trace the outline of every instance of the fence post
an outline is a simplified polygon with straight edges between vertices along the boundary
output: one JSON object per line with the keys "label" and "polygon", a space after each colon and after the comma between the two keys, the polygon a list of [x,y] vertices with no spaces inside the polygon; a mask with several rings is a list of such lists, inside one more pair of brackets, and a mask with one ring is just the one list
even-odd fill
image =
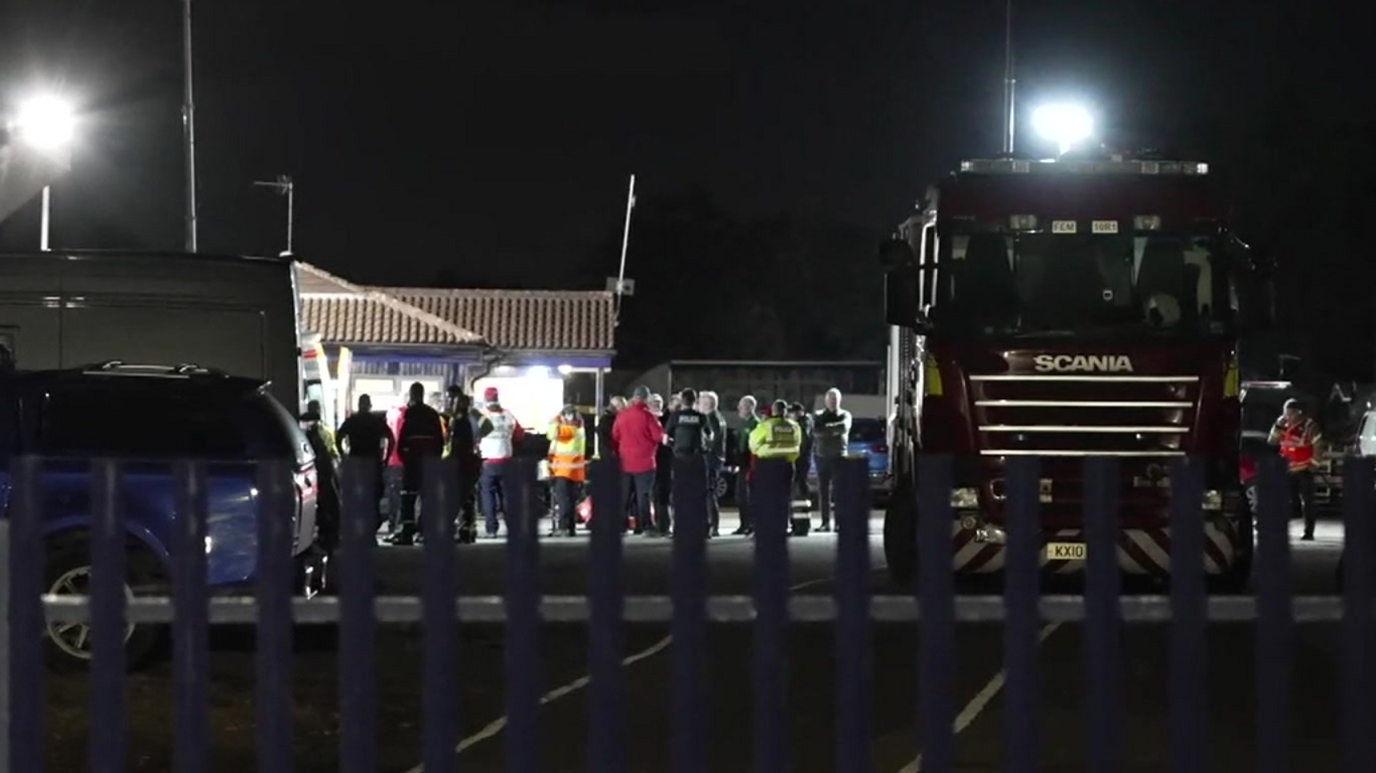
{"label": "fence post", "polygon": [[1088,770],[1094,773],[1111,773],[1121,768],[1121,707],[1119,701],[1119,663],[1121,571],[1118,560],[1121,471],[1117,458],[1094,457],[1085,460],[1083,467],[1085,494],[1084,520],[1087,554],[1085,583],[1086,619],[1084,628],[1087,689],[1088,743]]}
{"label": "fence post", "polygon": [[624,770],[624,676],[623,665],[624,593],[622,575],[622,535],[626,527],[626,497],[620,463],[615,456],[593,462],[591,471],[592,503],[590,556],[588,566],[590,615],[588,627],[589,649],[589,770],[615,773]]}
{"label": "fence post", "polygon": [[0,577],[6,578],[6,587],[0,594],[0,773],[10,773],[11,690],[10,692],[11,674],[10,644],[11,640],[11,616],[10,599],[15,593],[10,564],[10,519],[0,519]]}
{"label": "fence post", "polygon": [[1028,457],[1009,458],[1005,471],[1007,496],[1005,515],[1007,542],[1005,549],[1004,588],[1006,615],[1004,640],[1007,693],[1004,715],[1005,759],[1009,773],[1038,770],[1039,748],[1039,706],[1036,658],[1038,646],[1040,579],[1040,552],[1043,543],[1040,516],[1040,459]]}
{"label": "fence post", "polygon": [[1371,700],[1371,669],[1370,650],[1372,643],[1371,607],[1373,587],[1372,567],[1374,542],[1370,520],[1373,516],[1373,488],[1376,484],[1376,473],[1369,458],[1350,458],[1345,461],[1343,473],[1344,552],[1343,575],[1344,614],[1341,626],[1342,650],[1342,771],[1353,773],[1369,770],[1373,759]]}
{"label": "fence post", "polygon": [[836,670],[836,770],[863,773],[874,769],[871,747],[873,688],[873,657],[871,644],[870,595],[870,491],[867,459],[843,459],[837,467],[836,507],[837,545],[835,598],[837,606],[835,630]]}
{"label": "fence post", "polygon": [[376,463],[359,457],[346,460],[342,480],[345,492],[341,516],[340,618],[338,632],[339,649],[340,741],[341,769],[344,773],[372,773],[377,770],[377,743],[376,730],[377,700],[375,595],[373,553],[376,548],[377,516],[379,497]]}
{"label": "fence post", "polygon": [[1206,725],[1206,629],[1203,511],[1203,471],[1198,458],[1173,459],[1170,469],[1170,536],[1169,565],[1171,585],[1170,596],[1172,611],[1170,689],[1170,751],[1172,771],[1197,771],[1206,768],[1204,753]]}
{"label": "fence post", "polygon": [[672,744],[675,773],[701,773],[707,770],[705,753],[708,737],[703,720],[705,689],[707,681],[706,654],[707,650],[705,589],[707,581],[706,544],[709,517],[706,460],[704,455],[675,459],[673,474],[673,565],[672,584],[673,604],[672,633],[675,644],[673,650],[674,698],[671,706],[674,728]]}
{"label": "fence post", "polygon": [[455,585],[455,523],[461,498],[457,496],[458,458],[445,459],[434,458],[426,460],[423,472],[422,515],[424,582],[422,593],[424,637],[423,656],[423,757],[425,771],[440,773],[452,770],[455,764],[457,687],[455,673],[454,653],[456,622]]}
{"label": "fence post", "polygon": [[[951,504],[953,481],[953,458],[949,455],[923,455],[917,460],[918,488],[912,495],[919,497],[915,511],[918,522],[916,530],[918,565],[917,591],[920,607],[919,689],[918,715],[920,719],[919,740],[924,770],[945,773],[954,768],[955,683],[953,678],[956,668],[954,604],[955,588],[953,569],[953,514]],[[888,517],[903,509],[894,507]]]}
{"label": "fence post", "polygon": [[753,649],[754,694],[754,772],[773,773],[789,769],[785,718],[787,707],[787,646],[789,567],[787,536],[790,518],[792,462],[770,459],[758,461],[750,491],[750,502],[755,528],[754,598],[756,609]]}
{"label": "fence post", "polygon": [[41,597],[45,558],[42,543],[39,498],[39,476],[43,463],[33,456],[12,460],[12,485],[9,518],[5,523],[9,530],[9,545],[6,577],[10,586],[0,596],[5,596],[10,608],[2,623],[7,626],[8,638],[4,646],[8,661],[3,678],[9,679],[5,707],[10,710],[3,731],[8,733],[6,752],[0,759],[0,769],[26,773],[42,773],[45,748],[43,711],[12,711],[15,706],[43,706],[44,634],[46,625]]}
{"label": "fence post", "polygon": [[97,773],[125,770],[127,743],[125,683],[126,567],[125,533],[121,503],[122,483],[117,462],[111,459],[101,459],[94,462],[92,482],[95,516],[91,533],[91,557],[90,584],[92,657],[90,683],[90,717],[99,717],[100,721],[92,723],[89,738],[89,768]]}
{"label": "fence post", "polygon": [[505,740],[507,769],[516,773],[534,773],[540,769],[540,737],[538,731],[538,708],[541,695],[539,551],[537,532],[540,514],[534,488],[537,484],[536,463],[526,459],[514,459],[505,463],[502,478],[507,529],[506,554],[506,609],[508,620],[505,651],[506,663],[506,697],[508,724]]}
{"label": "fence post", "polygon": [[191,773],[208,770],[210,735],[209,712],[207,556],[207,503],[205,468],[203,464],[183,461],[175,464],[176,510],[171,548],[173,557],[172,588],[174,609],[173,632],[174,685],[177,709],[175,720],[174,765],[176,770]]}
{"label": "fence post", "polygon": [[1277,455],[1259,460],[1258,507],[1259,511],[1256,572],[1258,609],[1255,665],[1257,719],[1256,728],[1257,770],[1261,773],[1283,773],[1290,770],[1289,721],[1293,646],[1291,642],[1293,619],[1289,533],[1291,494],[1285,460]]}

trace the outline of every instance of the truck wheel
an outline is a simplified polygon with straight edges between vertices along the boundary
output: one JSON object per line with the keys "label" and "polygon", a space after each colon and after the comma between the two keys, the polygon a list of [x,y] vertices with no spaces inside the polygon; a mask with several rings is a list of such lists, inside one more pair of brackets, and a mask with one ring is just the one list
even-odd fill
{"label": "truck wheel", "polygon": [[[48,554],[44,584],[45,592],[54,595],[89,595],[91,569],[88,543],[82,541],[63,544]],[[44,641],[45,659],[52,670],[61,673],[89,670],[92,655],[89,623],[52,623],[47,624]],[[165,639],[166,628],[144,623],[126,625],[125,650],[126,668],[131,671],[147,666],[156,656]],[[150,568],[154,562],[148,555],[136,550],[130,550],[126,558],[126,579],[124,589],[126,599],[133,600],[136,588],[145,593],[161,584],[155,571]]]}
{"label": "truck wheel", "polygon": [[916,571],[916,528],[917,522],[914,493],[909,484],[899,484],[889,499],[885,512],[883,532],[883,544],[889,578],[894,584],[906,590],[911,589]]}

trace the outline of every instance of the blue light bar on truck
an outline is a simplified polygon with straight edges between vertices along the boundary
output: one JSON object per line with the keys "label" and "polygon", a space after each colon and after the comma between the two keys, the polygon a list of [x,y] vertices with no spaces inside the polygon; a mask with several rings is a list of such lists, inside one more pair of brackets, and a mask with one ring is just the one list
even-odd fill
{"label": "blue light bar on truck", "polygon": [[1209,164],[1202,162],[1183,160],[1126,160],[1120,159],[1064,160],[990,159],[968,159],[961,162],[959,172],[981,174],[1107,174],[1181,176],[1199,176],[1208,174]]}

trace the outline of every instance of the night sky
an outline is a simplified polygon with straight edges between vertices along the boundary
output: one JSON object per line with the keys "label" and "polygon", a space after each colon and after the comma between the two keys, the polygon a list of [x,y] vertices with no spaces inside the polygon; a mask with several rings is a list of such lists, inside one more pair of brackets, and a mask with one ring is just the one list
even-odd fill
{"label": "night sky", "polygon": [[[731,3],[687,0],[572,2],[334,4],[264,0],[198,1],[196,51],[202,250],[273,254],[283,248],[284,202],[251,182],[288,172],[297,180],[297,253],[361,282],[421,283],[443,272],[492,284],[600,284],[613,272],[628,173],[639,174],[641,202],[697,186],[740,217],[786,213],[852,226],[877,239],[903,218],[931,180],[962,157],[999,149],[1004,2]],[[1376,214],[1376,139],[1370,46],[1352,18],[1294,3],[1276,7],[1237,0],[1223,2],[1023,0],[1015,14],[1022,119],[1039,100],[1071,97],[1090,103],[1110,145],[1171,147],[1211,161],[1236,193],[1244,236],[1277,250],[1282,263],[1313,265],[1312,257],[1287,254],[1324,240],[1322,259],[1339,268],[1365,247],[1357,231]],[[180,16],[175,0],[5,0],[0,10],[0,93],[11,99],[38,82],[67,88],[87,113],[72,173],[54,187],[55,245],[178,249],[181,243]],[[37,207],[0,226],[0,248],[36,245]],[[1030,132],[1019,134],[1020,149],[1048,151]]]}

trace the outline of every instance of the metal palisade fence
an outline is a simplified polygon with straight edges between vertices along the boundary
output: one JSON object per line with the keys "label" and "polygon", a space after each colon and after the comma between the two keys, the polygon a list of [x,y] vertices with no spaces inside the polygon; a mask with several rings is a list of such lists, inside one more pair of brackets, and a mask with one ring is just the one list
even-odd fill
{"label": "metal palisade fence", "polygon": [[[1117,460],[1085,460],[1087,564],[1084,596],[1042,596],[1040,590],[1039,461],[1019,458],[1008,462],[1005,585],[1003,597],[957,597],[952,574],[952,459],[936,456],[919,459],[919,574],[913,594],[871,595],[868,473],[864,461],[847,462],[838,485],[837,562],[833,596],[789,596],[789,471],[785,463],[760,463],[755,484],[755,580],[751,597],[709,597],[706,593],[707,477],[700,458],[676,462],[672,591],[669,597],[627,596],[622,583],[622,483],[615,462],[595,462],[590,476],[594,504],[587,597],[541,596],[534,464],[512,463],[507,471],[508,536],[503,597],[465,596],[455,574],[464,552],[453,548],[453,517],[424,518],[424,591],[421,597],[376,597],[374,578],[376,476],[367,468],[346,464],[339,597],[292,598],[292,491],[286,464],[261,465],[258,587],[254,597],[211,597],[206,589],[206,478],[203,464],[178,463],[178,517],[172,540],[172,597],[127,599],[123,591],[126,533],[119,506],[122,474],[116,462],[95,462],[91,597],[43,597],[44,536],[39,459],[14,460],[8,526],[0,525],[0,560],[8,560],[4,624],[0,629],[0,737],[0,770],[33,773],[43,770],[43,619],[92,622],[90,759],[96,771],[126,757],[123,635],[126,621],[171,624],[176,685],[175,767],[180,771],[204,771],[209,765],[208,625],[220,623],[257,624],[257,753],[261,772],[292,770],[292,640],[294,623],[338,623],[342,769],[350,773],[378,770],[375,627],[380,623],[423,621],[423,763],[433,773],[455,770],[461,672],[459,622],[506,622],[506,769],[526,773],[542,770],[537,726],[541,622],[587,621],[589,650],[589,770],[624,772],[625,692],[623,626],[627,621],[668,621],[673,637],[672,771],[706,772],[706,632],[713,622],[748,621],[753,625],[754,770],[788,770],[786,633],[793,620],[835,624],[836,770],[872,771],[872,629],[876,620],[920,625],[918,723],[913,736],[926,772],[954,770],[956,626],[964,622],[1003,621],[1006,697],[1004,740],[1009,770],[1037,770],[1039,736],[1036,650],[1043,621],[1080,621],[1086,641],[1086,749],[1091,771],[1115,771],[1124,764],[1119,642],[1125,624],[1170,621],[1170,768],[1202,770],[1206,752],[1205,627],[1209,621],[1256,621],[1257,761],[1264,773],[1292,770],[1295,750],[1288,748],[1293,625],[1342,620],[1344,771],[1369,771],[1374,752],[1367,693],[1371,648],[1373,467],[1364,459],[1346,462],[1344,515],[1347,546],[1342,597],[1291,597],[1288,478],[1279,458],[1261,466],[1255,596],[1208,597],[1205,592],[1202,460],[1180,459],[1171,468],[1172,587],[1168,598],[1120,596]],[[451,515],[457,509],[456,469],[437,461],[428,468],[422,499],[426,511]]]}

